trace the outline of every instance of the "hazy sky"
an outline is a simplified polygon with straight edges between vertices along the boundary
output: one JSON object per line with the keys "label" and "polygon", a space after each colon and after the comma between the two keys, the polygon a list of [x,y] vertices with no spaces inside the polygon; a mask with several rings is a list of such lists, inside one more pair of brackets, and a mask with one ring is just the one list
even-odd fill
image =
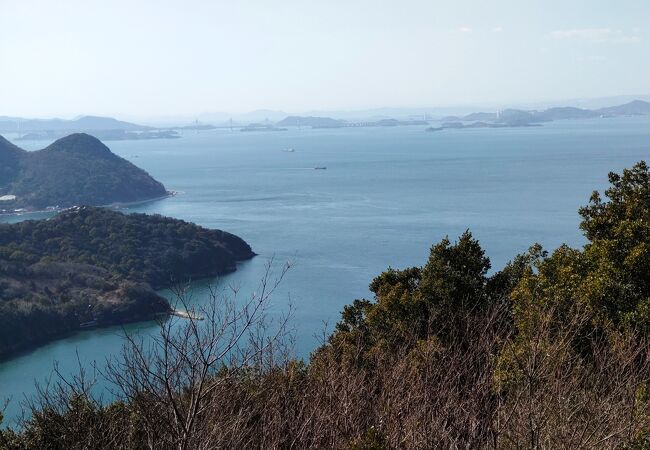
{"label": "hazy sky", "polygon": [[641,0],[301,0],[204,0],[149,1],[0,0],[0,115],[71,117],[80,114],[110,114],[120,116],[164,116],[217,111],[242,112],[260,108],[300,111],[315,109],[356,109],[389,106],[413,107],[495,103],[650,93],[650,0]]}

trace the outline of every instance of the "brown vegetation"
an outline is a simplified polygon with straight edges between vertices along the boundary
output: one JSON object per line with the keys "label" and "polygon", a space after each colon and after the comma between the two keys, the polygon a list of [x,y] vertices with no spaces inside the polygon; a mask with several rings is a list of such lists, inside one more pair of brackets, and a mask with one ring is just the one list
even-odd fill
{"label": "brown vegetation", "polygon": [[647,166],[643,162],[621,176],[612,174],[607,204],[594,194],[590,207],[581,210],[589,242],[583,250],[563,247],[549,255],[536,245],[495,274],[488,277],[489,261],[469,232],[453,243],[446,239],[433,247],[424,267],[386,271],[371,283],[374,301],[360,300],[345,308],[334,333],[315,351],[307,365],[290,357],[283,322],[267,328],[265,311],[275,284],[265,277],[258,294],[238,308],[215,293],[209,306],[201,312],[208,320],[190,319],[177,328],[162,322],[159,336],[150,347],[134,337],[128,338],[123,352],[103,374],[116,385],[118,400],[105,406],[93,398],[83,376],[42,391],[21,431],[0,433],[0,448],[15,449],[305,449],[310,448],[391,449],[650,449],[650,348],[648,337],[650,234],[650,185]]}

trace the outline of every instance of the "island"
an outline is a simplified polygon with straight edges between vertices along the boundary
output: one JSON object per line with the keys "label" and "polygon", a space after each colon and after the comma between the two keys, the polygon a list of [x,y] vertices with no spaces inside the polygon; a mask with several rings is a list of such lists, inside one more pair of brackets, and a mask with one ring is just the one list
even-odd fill
{"label": "island", "polygon": [[342,120],[338,120],[327,117],[299,116],[287,116],[275,125],[282,126],[291,126],[298,127],[302,126],[316,128],[339,128],[344,127],[346,122]]}
{"label": "island", "polygon": [[315,129],[324,128],[345,128],[368,127],[389,127],[398,126],[421,125],[426,125],[429,123],[424,120],[399,120],[391,118],[386,118],[375,120],[353,121],[339,120],[328,117],[298,116],[289,116],[275,124],[279,126],[289,126],[298,127],[307,126]]}
{"label": "island", "polygon": [[129,122],[121,121],[111,117],[89,116],[82,116],[72,120],[61,119],[57,118],[51,119],[33,119],[18,117],[0,117],[0,132],[16,132],[20,133],[33,132],[64,132],[68,134],[72,132],[86,132],[107,131],[121,130],[128,131],[138,131],[153,130],[152,127],[137,124]]}
{"label": "island", "polygon": [[0,360],[16,353],[67,335],[82,328],[111,325],[151,319],[157,315],[171,313],[170,304],[155,291],[189,280],[220,275],[235,271],[237,263],[256,256],[245,240],[224,231],[207,229],[184,221],[155,215],[125,214],[105,208],[89,207],[75,207],[60,213],[52,219],[0,225]]}
{"label": "island", "polygon": [[505,127],[538,126],[542,123],[558,120],[599,118],[606,118],[626,116],[637,116],[650,115],[650,102],[639,100],[635,100],[621,105],[597,109],[585,109],[573,107],[554,107],[539,111],[535,110],[505,109],[495,112],[476,112],[461,117],[457,116],[446,116],[441,119],[442,125],[438,127],[429,127],[426,131],[439,131],[446,128],[498,128]]}
{"label": "island", "polygon": [[23,150],[0,136],[0,213],[9,213],[26,210],[60,209],[82,204],[97,206],[138,202],[160,198],[171,195],[160,182],[151,177],[148,173],[115,154],[95,137],[82,133],[78,133],[59,139],[44,149],[30,152]]}
{"label": "island", "polygon": [[111,117],[89,116],[82,116],[73,120],[59,119],[33,119],[18,117],[0,117],[0,133],[18,133],[18,141],[49,140],[61,138],[73,133],[88,133],[104,141],[121,140],[170,139],[180,138],[179,133],[173,128],[159,128],[118,120]]}
{"label": "island", "polygon": [[[96,130],[92,132],[93,136],[103,141],[138,140],[167,139],[176,139],[181,137],[177,131],[173,130],[153,130],[131,131],[116,129],[118,130]],[[30,132],[20,136],[15,140],[20,141],[50,140],[57,139],[66,136],[71,133],[64,131],[55,131],[50,130],[46,131],[40,131]]]}
{"label": "island", "polygon": [[241,132],[249,132],[272,131],[287,131],[287,128],[283,128],[274,126],[270,124],[252,123],[240,129]]}
{"label": "island", "polygon": [[454,129],[477,128],[489,128],[524,127],[530,127],[541,126],[541,124],[524,122],[500,123],[492,123],[481,121],[468,123],[458,122],[446,122],[438,127],[427,127],[424,131],[430,132],[441,131],[445,129]]}

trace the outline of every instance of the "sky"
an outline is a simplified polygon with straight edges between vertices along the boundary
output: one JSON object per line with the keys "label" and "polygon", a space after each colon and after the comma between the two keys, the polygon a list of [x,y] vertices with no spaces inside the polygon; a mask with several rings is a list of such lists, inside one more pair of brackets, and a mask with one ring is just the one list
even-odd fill
{"label": "sky", "polygon": [[247,0],[127,0],[0,0],[0,115],[68,118],[84,114],[136,117],[179,116],[221,111],[241,113],[262,108],[294,112],[314,110],[349,110],[385,107],[426,107],[487,104],[507,106],[518,102],[642,94],[650,94],[650,0],[641,0]]}

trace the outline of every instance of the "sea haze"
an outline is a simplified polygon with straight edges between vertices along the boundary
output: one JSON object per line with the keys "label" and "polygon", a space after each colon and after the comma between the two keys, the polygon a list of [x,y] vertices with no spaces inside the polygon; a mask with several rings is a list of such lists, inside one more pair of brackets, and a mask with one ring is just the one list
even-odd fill
{"label": "sea haze", "polygon": [[[142,168],[180,195],[128,209],[132,211],[161,214],[232,232],[245,239],[260,256],[240,265],[239,271],[222,279],[220,284],[241,286],[241,295],[248,295],[256,286],[270,257],[279,265],[290,260],[294,265],[274,297],[272,313],[279,315],[292,303],[297,355],[304,357],[316,346],[326,321],[332,328],[342,307],[357,298],[370,296],[367,287],[374,276],[389,266],[400,268],[425,263],[430,246],[448,235],[452,240],[468,227],[482,243],[496,270],[537,241],[550,250],[565,242],[575,246],[582,243],[577,209],[586,203],[593,189],[606,188],[608,171],[620,170],[650,156],[650,117],[555,121],[540,127],[448,130],[427,134],[422,127],[366,128],[247,133],[224,131],[184,132],[181,139],[109,142],[111,150]],[[15,395],[7,413],[11,418],[17,413],[16,393],[32,394],[34,380],[42,380],[57,359],[63,371],[76,370],[76,349],[83,364],[100,361],[120,350],[120,328],[85,331],[0,364],[0,398]],[[205,301],[208,280],[195,282],[192,301]],[[154,331],[155,324],[129,325],[129,330]],[[21,148],[42,148],[48,143],[21,141]],[[0,218],[10,222],[38,215]]]}

